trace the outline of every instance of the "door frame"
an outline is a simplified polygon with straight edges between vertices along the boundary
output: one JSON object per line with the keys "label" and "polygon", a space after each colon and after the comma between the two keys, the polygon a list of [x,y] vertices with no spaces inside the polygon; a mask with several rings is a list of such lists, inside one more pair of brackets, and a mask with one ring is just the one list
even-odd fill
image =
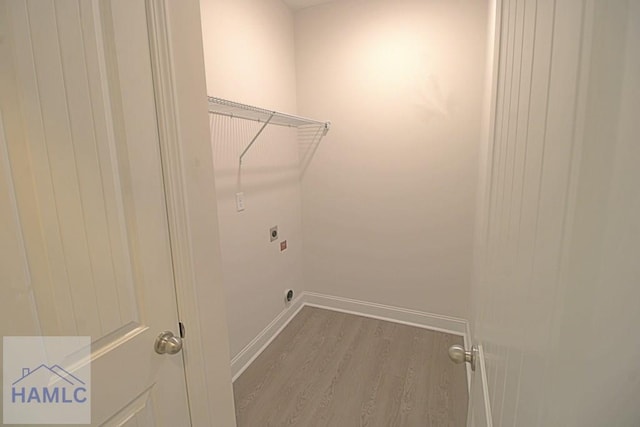
{"label": "door frame", "polygon": [[151,58],[170,241],[179,318],[186,328],[183,352],[188,398],[192,424],[199,426],[236,426],[230,366],[230,362],[224,293],[221,275],[219,237],[213,165],[209,127],[199,0],[146,0]]}
{"label": "door frame", "polygon": [[[499,72],[499,61],[501,50],[503,0],[488,0],[486,49],[485,80],[483,107],[480,138],[479,169],[476,202],[475,234],[474,239],[473,282],[478,283],[481,279],[481,273],[485,255],[484,248],[486,243],[488,228],[488,218],[485,214],[490,202],[491,194],[490,185],[493,173],[491,160],[494,154],[494,139],[495,135]],[[467,427],[492,427],[493,423],[483,344],[476,339],[475,321],[476,313],[472,312],[470,317],[468,334],[471,344],[477,344],[479,349],[477,371],[471,375],[472,379],[469,385],[469,405],[467,413]],[[476,290],[472,285],[472,292]]]}

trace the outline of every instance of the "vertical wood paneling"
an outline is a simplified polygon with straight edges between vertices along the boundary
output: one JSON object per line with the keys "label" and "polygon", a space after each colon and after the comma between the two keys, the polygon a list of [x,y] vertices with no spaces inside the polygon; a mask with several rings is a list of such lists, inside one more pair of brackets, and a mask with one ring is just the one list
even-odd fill
{"label": "vertical wood paneling", "polygon": [[[527,127],[530,116],[530,106],[532,90],[532,79],[533,53],[536,25],[536,16],[537,2],[529,1],[523,5],[520,73],[518,77],[519,93],[516,128],[513,138],[516,151],[514,158],[513,174],[511,183],[513,198],[511,202],[511,215],[509,223],[509,263],[517,267],[510,269],[507,283],[503,290],[507,301],[524,301],[525,290],[519,281],[520,277],[518,273],[524,266],[519,245],[524,201],[523,195],[525,182],[525,166],[529,159],[527,155],[529,148]],[[505,368],[505,378],[503,386],[503,401],[501,411],[496,417],[505,426],[516,425],[516,416],[520,400],[519,385],[525,353],[523,349],[526,344],[523,334],[523,320],[518,312],[519,308],[516,304],[510,304],[506,301],[504,308],[506,315],[511,321],[504,338],[506,342],[511,344],[508,360]]]}
{"label": "vertical wood paneling", "polygon": [[[502,198],[500,202],[499,215],[496,220],[499,225],[496,245],[497,249],[496,255],[500,266],[510,261],[514,251],[510,243],[511,203],[513,196],[513,170],[515,154],[517,146],[512,143],[516,133],[518,111],[517,106],[519,99],[519,75],[522,52],[521,47],[522,31],[520,23],[523,6],[522,1],[516,1],[511,5],[508,17],[509,23],[509,38],[508,49],[511,53],[509,68],[505,76],[509,88],[503,121],[503,126],[505,130],[502,135],[505,149],[504,162],[501,167]],[[505,394],[504,387],[507,376],[507,368],[511,358],[504,341],[508,338],[504,336],[497,340],[498,346],[495,368],[496,381],[494,385],[492,405],[496,414],[502,413]],[[496,304],[502,307],[509,307],[511,271],[498,268],[500,272],[496,284],[499,288],[496,300]],[[510,328],[502,326],[501,330],[508,333]]]}
{"label": "vertical wood paneling", "polygon": [[[138,319],[129,246],[129,232],[126,225],[114,131],[114,123],[110,118],[109,86],[105,83],[107,62],[101,27],[95,22],[96,11],[88,0],[72,0],[37,2],[15,0],[6,5],[15,25],[13,37],[15,51],[29,53],[16,55],[17,95],[28,134],[25,138],[29,146],[20,148],[17,137],[13,139],[16,143],[15,166],[24,176],[17,175],[16,185],[25,208],[21,212],[28,224],[25,228],[25,238],[30,254],[36,302],[40,299],[48,334],[68,335],[78,334],[99,337]],[[44,304],[52,299],[56,304]]]}
{"label": "vertical wood paneling", "polygon": [[0,300],[0,308],[3,313],[10,314],[13,321],[10,329],[2,328],[3,334],[19,335],[41,334],[42,330],[33,293],[32,283],[22,229],[22,223],[20,217],[16,198],[2,113],[0,111],[0,224],[4,224],[0,229],[0,281],[3,285],[3,296]]}
{"label": "vertical wood paneling", "polygon": [[51,183],[56,199],[56,211],[64,258],[64,263],[69,279],[68,284],[71,294],[76,330],[80,335],[99,335],[102,329],[99,319],[95,314],[98,310],[97,297],[92,285],[92,276],[84,223],[84,219],[75,154],[73,150],[73,136],[71,130],[66,86],[60,49],[60,40],[54,2],[38,5],[28,1],[28,12],[31,25],[32,49],[35,60],[35,72],[39,89],[42,123],[48,141],[39,148],[46,152],[50,170]]}
{"label": "vertical wood paneling", "polygon": [[98,313],[103,332],[113,331],[121,325],[121,318],[115,284],[115,277],[111,260],[111,252],[102,180],[96,144],[96,134],[90,95],[86,63],[84,34],[77,0],[65,0],[56,2],[56,19],[58,28],[70,126],[84,223],[92,280],[84,285],[92,288],[99,302]]}
{"label": "vertical wood paneling", "polygon": [[[553,11],[554,5],[552,1],[539,1],[536,8],[536,31],[534,40],[533,63],[531,86],[530,115],[525,130],[527,134],[526,161],[524,165],[523,198],[522,216],[520,220],[521,232],[517,241],[520,259],[517,279],[512,283],[522,287],[523,300],[532,302],[523,308],[524,313],[515,314],[515,318],[521,317],[521,324],[525,331],[534,328],[537,317],[545,307],[536,305],[533,299],[538,295],[537,284],[532,279],[535,240],[538,224],[538,215],[543,156],[545,144],[545,128],[547,113],[547,98],[550,75],[550,56],[553,31]],[[541,361],[540,349],[531,342],[531,337],[525,336],[525,341],[519,344],[527,351],[523,351],[521,371],[523,376],[519,380],[517,391],[519,401],[528,402],[521,409],[530,410],[529,414],[516,413],[516,418],[533,419],[539,399],[540,385],[539,380],[536,376],[527,377],[538,368]]]}
{"label": "vertical wood paneling", "polygon": [[[37,213],[25,228],[27,239],[27,245],[35,249],[29,253],[36,255],[37,263],[31,267],[35,286],[50,289],[56,304],[52,318],[56,319],[59,326],[58,335],[72,335],[77,333],[76,321],[73,315],[73,305],[70,291],[67,284],[69,280],[63,254],[59,225],[55,214],[40,217],[40,212],[56,213],[56,203],[47,151],[45,147],[46,140],[40,102],[39,83],[37,79],[32,47],[31,24],[26,2],[15,1],[8,4],[14,26],[14,38],[15,50],[28,53],[16,56],[16,72],[20,77],[17,81],[20,95],[19,99],[28,134],[26,136],[30,156],[28,160],[34,186]],[[18,193],[31,193],[30,189],[21,181],[16,185],[24,185],[24,190]],[[39,250],[42,241],[44,251]],[[40,289],[36,288],[37,295],[41,293]],[[51,286],[57,282],[60,286]]]}
{"label": "vertical wood paneling", "polygon": [[485,349],[488,381],[494,425],[539,426],[545,392],[545,375],[549,362],[555,300],[560,286],[558,282],[572,163],[578,77],[583,23],[581,1],[531,0],[506,0],[501,2],[500,45],[498,64],[498,85],[492,158],[489,167],[491,172],[486,251],[486,265],[481,280],[481,289],[488,294],[478,301],[485,306],[478,310],[477,328]]}
{"label": "vertical wood paneling", "polygon": [[[493,149],[490,164],[491,175],[489,181],[489,197],[487,219],[488,217],[485,268],[487,277],[492,277],[491,272],[495,270],[495,259],[494,255],[496,242],[496,214],[501,193],[499,183],[501,159],[503,155],[504,147],[502,135],[503,127],[504,108],[506,97],[506,90],[508,81],[505,77],[508,69],[507,55],[501,55],[498,59],[498,84],[496,99]],[[495,320],[494,313],[491,309],[495,304],[497,293],[488,292],[482,297],[486,300],[481,307],[482,321],[478,322],[479,334],[489,337],[493,336],[492,332],[495,328]],[[495,391],[495,384],[497,372],[494,368],[496,364],[488,364],[487,375],[491,392]],[[494,339],[486,339],[487,356],[495,359],[498,355]],[[508,26],[505,26],[499,41],[500,50],[506,49],[508,38]],[[509,3],[503,1],[501,14],[506,21],[509,14]],[[496,396],[491,395],[489,400],[494,401]]]}
{"label": "vertical wood paneling", "polygon": [[[516,179],[519,174],[524,147],[520,136],[524,133],[521,127],[522,122],[521,115],[527,111],[520,108],[523,100],[525,100],[528,93],[522,83],[523,79],[526,53],[523,48],[525,31],[524,24],[526,1],[519,1],[514,4],[515,12],[510,16],[515,30],[513,45],[513,65],[509,76],[511,91],[508,121],[508,130],[506,137],[505,144],[508,148],[508,159],[504,176],[506,192],[503,204],[503,214],[500,220],[503,228],[503,235],[500,245],[502,251],[499,256],[502,267],[507,264],[514,265],[517,258],[517,230],[521,189],[518,185],[521,181]],[[519,353],[511,351],[509,343],[517,342],[521,333],[517,326],[516,321],[502,327],[501,348],[502,357],[500,361],[502,365],[499,370],[494,408],[494,412],[498,418],[502,418],[504,413],[510,411],[513,405],[512,399],[515,394],[510,390],[508,381],[514,377],[513,372],[519,370],[521,358]],[[510,318],[515,318],[514,306],[510,303],[514,298],[516,289],[513,285],[515,272],[511,269],[502,269],[503,273],[499,291],[500,297],[499,303],[504,311],[504,315]]]}
{"label": "vertical wood paneling", "polygon": [[104,197],[110,202],[105,204],[105,211],[109,229],[110,254],[115,276],[115,289],[118,296],[118,304],[122,324],[139,320],[133,289],[133,262],[127,241],[127,232],[122,191],[116,152],[115,127],[111,110],[111,100],[107,84],[108,74],[106,68],[106,51],[102,33],[101,21],[96,9],[99,5],[95,2],[83,1],[80,4],[80,18],[82,22],[84,41],[84,52],[87,70],[93,122],[95,127],[95,133]]}
{"label": "vertical wood paneling", "polygon": [[[582,2],[556,1],[555,8],[551,76],[549,87],[544,154],[539,211],[539,225],[536,235],[536,249],[533,268],[533,282],[537,287],[531,302],[542,309],[536,312],[536,328],[532,330],[530,339],[542,354],[542,369],[537,370],[536,379],[541,382],[536,398],[542,403],[545,393],[545,383],[551,356],[550,340],[553,335],[553,317],[559,286],[558,277],[561,266],[563,239],[565,235],[565,222],[573,157],[574,130],[576,115],[577,83],[579,79],[580,51],[581,44],[583,7]],[[536,415],[539,423],[543,408],[540,407]]]}

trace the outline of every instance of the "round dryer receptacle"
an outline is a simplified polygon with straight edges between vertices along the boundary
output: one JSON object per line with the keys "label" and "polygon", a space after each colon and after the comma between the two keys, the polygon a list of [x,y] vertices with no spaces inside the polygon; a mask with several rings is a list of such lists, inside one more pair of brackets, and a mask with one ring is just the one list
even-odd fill
{"label": "round dryer receptacle", "polygon": [[290,289],[285,292],[285,302],[289,303],[290,302],[293,300],[294,295],[294,291]]}

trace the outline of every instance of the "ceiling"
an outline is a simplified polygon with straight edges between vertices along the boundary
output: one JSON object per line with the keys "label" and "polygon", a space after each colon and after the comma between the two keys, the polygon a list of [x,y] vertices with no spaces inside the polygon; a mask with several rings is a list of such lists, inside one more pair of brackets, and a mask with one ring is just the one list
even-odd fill
{"label": "ceiling", "polygon": [[289,6],[293,10],[298,10],[317,5],[331,2],[336,0],[283,0],[283,2]]}

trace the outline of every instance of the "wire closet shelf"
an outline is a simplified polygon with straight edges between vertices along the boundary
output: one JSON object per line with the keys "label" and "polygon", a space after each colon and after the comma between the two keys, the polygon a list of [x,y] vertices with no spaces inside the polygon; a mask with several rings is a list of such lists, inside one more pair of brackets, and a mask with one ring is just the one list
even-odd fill
{"label": "wire closet shelf", "polygon": [[329,121],[321,121],[261,108],[228,100],[209,96],[208,99],[209,113],[235,118],[239,118],[264,123],[249,143],[240,156],[240,164],[244,156],[255,142],[268,124],[298,128],[309,127],[317,127],[321,132],[322,137],[329,131],[331,124]]}

